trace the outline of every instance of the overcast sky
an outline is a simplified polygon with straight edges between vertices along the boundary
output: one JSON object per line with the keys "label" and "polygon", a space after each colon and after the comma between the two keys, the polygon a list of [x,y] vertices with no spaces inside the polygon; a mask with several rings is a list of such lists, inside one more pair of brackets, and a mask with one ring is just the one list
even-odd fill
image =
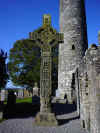
{"label": "overcast sky", "polygon": [[[5,51],[9,52],[9,49],[12,48],[15,41],[18,40],[25,38],[28,38],[28,33],[36,29],[42,25],[42,18],[43,14],[51,14],[52,18],[52,23],[53,27],[59,31],[59,0],[0,0],[0,48],[1,48]],[[88,37],[88,44],[95,43],[97,44],[97,36],[98,32],[100,29],[100,0],[86,0],[86,15],[87,19]]]}

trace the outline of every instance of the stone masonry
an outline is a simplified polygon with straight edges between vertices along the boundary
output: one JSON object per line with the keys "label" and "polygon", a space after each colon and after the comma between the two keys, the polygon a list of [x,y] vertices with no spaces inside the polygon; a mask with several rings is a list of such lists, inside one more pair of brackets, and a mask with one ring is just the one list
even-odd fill
{"label": "stone masonry", "polygon": [[[98,46],[94,45],[93,43],[89,49],[88,50],[87,33],[85,11],[84,0],[60,0],[60,32],[64,33],[64,43],[60,45],[59,46],[59,56],[58,77],[58,86],[59,98],[63,100],[65,96],[67,96],[67,100],[69,103],[76,102],[77,106],[77,112],[80,117],[82,127],[87,130],[88,133],[100,133],[100,46]],[[99,45],[100,45],[100,31],[98,35],[99,41]]]}
{"label": "stone masonry", "polygon": [[37,46],[40,47],[41,51],[41,59],[40,76],[40,101],[41,105],[40,107],[40,111],[36,116],[35,121],[36,125],[47,126],[57,126],[58,123],[54,114],[51,109],[52,92],[53,88],[52,87],[52,75],[51,77],[52,71],[52,48],[58,45],[58,44],[63,42],[63,35],[62,33],[58,33],[51,25],[51,16],[47,14],[46,13],[43,17],[43,23],[42,27],[41,27],[37,30],[33,32],[30,32],[30,39],[34,41]]}
{"label": "stone masonry", "polygon": [[86,22],[85,11],[84,4],[84,0],[60,0],[60,32],[64,33],[64,43],[59,46],[59,58],[58,75],[58,89],[60,94],[60,98],[64,99],[65,93],[67,96],[68,102],[71,103],[72,101],[72,94],[74,89],[73,84],[75,76],[75,72],[77,64],[79,64],[79,63],[82,59],[85,54],[85,52],[88,47],[87,37]]}
{"label": "stone masonry", "polygon": [[81,123],[83,128],[87,129],[89,133],[99,133],[100,131],[100,46],[95,46],[97,45],[93,44],[92,43],[91,48],[90,48],[87,50],[85,55],[83,59],[77,69],[78,73],[78,76],[76,76],[77,83],[79,84],[77,88],[77,84],[76,87],[77,97],[79,97],[79,99],[77,99],[81,102],[77,102],[78,112],[80,115]]}

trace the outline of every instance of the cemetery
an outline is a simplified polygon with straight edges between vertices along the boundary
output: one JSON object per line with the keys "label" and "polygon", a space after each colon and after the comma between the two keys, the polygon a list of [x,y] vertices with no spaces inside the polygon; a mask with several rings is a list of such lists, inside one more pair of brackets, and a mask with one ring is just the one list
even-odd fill
{"label": "cemetery", "polygon": [[[44,14],[42,20],[42,26],[31,32],[29,32],[29,36],[26,40],[22,40],[16,41],[13,48],[10,51],[10,60],[8,65],[9,73],[7,72],[6,63],[7,53],[4,53],[1,49],[0,60],[0,69],[1,75],[0,84],[1,82],[0,91],[0,133],[6,133],[8,129],[12,133],[25,133],[27,132],[32,133],[36,132],[37,133],[99,133],[100,131],[100,66],[100,32],[98,32],[98,45],[93,43],[89,49],[88,47],[87,32],[87,28],[85,10],[84,0],[75,0],[75,2],[70,0],[60,0],[60,32],[53,28],[52,23],[52,19],[50,14]],[[15,85],[20,85],[20,88],[5,88],[10,75]],[[57,49],[57,55],[53,50]],[[25,60],[24,64],[21,62]],[[31,59],[29,55],[31,55]],[[53,80],[56,79],[56,81]]]}
{"label": "cemetery", "polygon": [[[28,90],[24,89],[10,89],[6,90],[5,96],[7,101],[5,105],[4,103],[3,115],[4,119],[8,119],[21,118],[34,117],[33,121],[34,119],[33,128],[34,126],[52,127],[57,127],[66,123],[72,119],[72,120],[77,119],[79,119],[79,117],[76,113],[76,105],[74,104],[68,104],[67,99],[58,99],[52,95],[52,71],[52,47],[54,47],[60,43],[63,43],[63,38],[64,38],[63,34],[59,33],[56,32],[51,26],[51,16],[49,15],[44,15],[43,18],[43,25],[40,29],[30,33],[30,39],[34,41],[36,41],[36,45],[38,45],[41,49],[41,57],[40,78],[40,89],[38,88],[38,84],[35,82],[34,84],[33,91],[31,95],[29,94]],[[68,117],[67,119],[61,118],[64,115],[69,113],[72,113],[70,117],[66,116]],[[40,40],[38,43],[38,36]],[[53,39],[53,43],[51,43],[52,41]],[[41,35],[44,34],[44,36]],[[0,94],[3,95],[5,94]],[[73,116],[74,114],[74,118]]]}

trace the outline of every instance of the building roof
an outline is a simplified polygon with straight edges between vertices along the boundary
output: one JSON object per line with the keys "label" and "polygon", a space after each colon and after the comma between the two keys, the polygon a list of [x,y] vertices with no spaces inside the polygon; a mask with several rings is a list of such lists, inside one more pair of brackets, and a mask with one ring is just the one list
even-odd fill
{"label": "building roof", "polygon": [[19,86],[15,86],[11,80],[8,80],[7,85],[6,83],[5,89],[25,89],[25,87]]}

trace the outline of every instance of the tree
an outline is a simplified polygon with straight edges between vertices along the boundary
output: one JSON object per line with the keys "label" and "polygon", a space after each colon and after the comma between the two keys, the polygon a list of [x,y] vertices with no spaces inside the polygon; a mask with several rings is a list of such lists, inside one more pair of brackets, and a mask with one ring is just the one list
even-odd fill
{"label": "tree", "polygon": [[40,76],[39,77],[40,69],[40,49],[32,42],[34,41],[31,41],[27,39],[25,40],[19,40],[15,42],[13,47],[10,51],[9,61],[8,66],[9,72],[11,79],[14,83],[16,85],[26,86],[28,88],[32,88],[34,86],[34,82],[36,82],[38,81],[39,84]]}
{"label": "tree", "polygon": [[7,58],[7,53],[5,53],[1,48],[0,53],[0,90],[5,87],[6,83],[7,83],[8,77],[6,66],[6,63],[5,62]]}
{"label": "tree", "polygon": [[[8,66],[9,72],[11,79],[14,83],[15,85],[19,85],[24,86],[28,88],[33,88],[34,84],[34,82],[38,82],[38,86],[40,83],[40,64],[41,60],[40,55],[41,57],[40,49],[39,47],[35,45],[34,41],[26,39],[27,40],[19,40],[15,42],[13,47],[10,51],[9,61]],[[56,64],[58,63],[55,60]]]}

